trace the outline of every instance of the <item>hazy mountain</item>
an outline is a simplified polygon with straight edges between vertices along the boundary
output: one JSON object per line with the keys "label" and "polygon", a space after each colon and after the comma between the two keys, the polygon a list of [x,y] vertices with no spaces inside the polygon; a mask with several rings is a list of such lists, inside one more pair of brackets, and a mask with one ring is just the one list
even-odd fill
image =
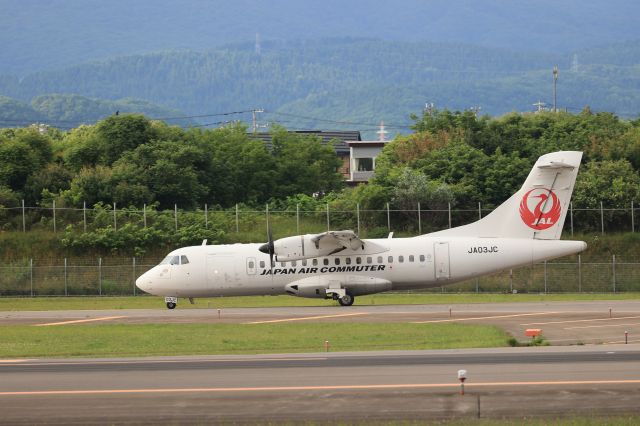
{"label": "hazy mountain", "polygon": [[521,51],[538,51],[567,54],[580,49],[615,42],[640,39],[640,27],[636,24],[640,11],[640,2],[632,0],[585,1],[577,0],[399,0],[391,2],[383,0],[325,0],[321,2],[310,0],[182,0],[109,0],[0,0],[0,74],[24,74],[38,70],[65,68],[88,60],[171,49],[206,50],[233,42],[245,41],[253,44],[257,32],[262,40],[297,40],[340,36],[369,37],[390,40],[448,42],[500,47]]}

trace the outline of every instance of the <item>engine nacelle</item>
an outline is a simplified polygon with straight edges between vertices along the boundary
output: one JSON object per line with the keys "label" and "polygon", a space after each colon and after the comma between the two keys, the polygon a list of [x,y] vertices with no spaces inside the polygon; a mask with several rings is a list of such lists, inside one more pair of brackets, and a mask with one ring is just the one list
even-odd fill
{"label": "engine nacelle", "polygon": [[318,237],[316,235],[308,234],[283,238],[274,241],[274,252],[277,261],[289,261],[305,259],[317,257],[326,256],[341,250],[341,249],[336,250],[335,246],[328,245],[324,246],[314,239]]}

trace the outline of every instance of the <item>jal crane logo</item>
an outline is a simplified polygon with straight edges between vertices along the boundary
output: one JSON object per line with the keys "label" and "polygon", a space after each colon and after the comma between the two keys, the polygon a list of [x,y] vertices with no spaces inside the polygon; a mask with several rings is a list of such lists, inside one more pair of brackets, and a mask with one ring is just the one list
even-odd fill
{"label": "jal crane logo", "polygon": [[524,223],[531,228],[537,230],[544,230],[549,228],[557,222],[561,214],[561,208],[559,199],[554,192],[549,189],[543,188],[536,188],[527,192],[524,196],[520,204],[520,215]]}

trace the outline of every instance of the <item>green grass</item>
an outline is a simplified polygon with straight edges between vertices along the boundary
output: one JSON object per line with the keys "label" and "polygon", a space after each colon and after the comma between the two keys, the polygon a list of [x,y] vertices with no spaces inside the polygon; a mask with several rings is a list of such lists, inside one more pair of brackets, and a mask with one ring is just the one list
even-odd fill
{"label": "green grass", "polygon": [[[384,293],[374,295],[358,297],[355,304],[360,306],[419,304],[446,304],[536,302],[605,300],[640,300],[640,293],[572,293],[550,294],[487,294],[459,293],[451,294],[417,293]],[[83,297],[48,297],[0,298],[0,311],[82,310],[141,309],[165,308],[162,297],[147,296],[111,297],[85,296]],[[324,306],[338,306],[337,302],[329,300],[300,298],[284,296],[262,296],[224,297],[196,299],[196,304],[191,305],[186,298],[181,300],[177,309],[230,308],[255,307]]]}
{"label": "green grass", "polygon": [[495,326],[460,324],[385,324],[333,323],[329,326],[319,323],[302,324],[117,324],[53,326],[49,327],[19,326],[0,326],[0,358],[23,357],[80,357],[227,354],[288,353],[323,352],[325,341],[329,341],[331,351],[473,348],[508,346],[509,335]]}

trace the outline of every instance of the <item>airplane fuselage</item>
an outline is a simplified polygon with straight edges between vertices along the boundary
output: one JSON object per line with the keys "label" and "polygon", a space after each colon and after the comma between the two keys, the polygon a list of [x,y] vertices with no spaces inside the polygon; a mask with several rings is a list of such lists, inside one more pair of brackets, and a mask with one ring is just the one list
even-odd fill
{"label": "airplane fuselage", "polygon": [[176,264],[165,263],[156,266],[140,277],[137,282],[138,287],[153,295],[180,297],[232,296],[289,294],[298,296],[326,298],[326,293],[320,290],[331,287],[332,283],[346,284],[353,295],[374,294],[382,291],[420,289],[445,285],[496,272],[579,252],[586,248],[586,243],[579,241],[545,240],[509,238],[432,237],[427,235],[411,238],[396,238],[364,240],[379,248],[376,253],[368,253],[364,250],[344,250],[338,254],[285,262],[277,261],[270,267],[269,255],[259,252],[260,244],[208,245],[186,247],[173,251],[166,259],[178,257]]}

